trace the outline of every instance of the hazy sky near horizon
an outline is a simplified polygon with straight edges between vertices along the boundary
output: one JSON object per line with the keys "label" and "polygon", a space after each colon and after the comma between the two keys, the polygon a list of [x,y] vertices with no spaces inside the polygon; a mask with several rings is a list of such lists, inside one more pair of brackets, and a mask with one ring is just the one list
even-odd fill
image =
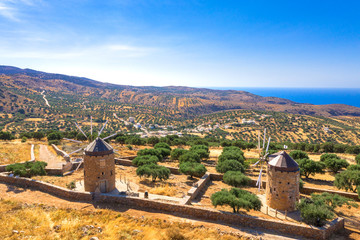
{"label": "hazy sky near horizon", "polygon": [[248,1],[180,0],[176,1],[164,0],[106,0],[102,1],[78,0],[0,0],[0,65],[8,65],[50,72],[86,77],[101,81],[120,84],[166,86],[171,85],[217,87],[360,87],[360,1]]}

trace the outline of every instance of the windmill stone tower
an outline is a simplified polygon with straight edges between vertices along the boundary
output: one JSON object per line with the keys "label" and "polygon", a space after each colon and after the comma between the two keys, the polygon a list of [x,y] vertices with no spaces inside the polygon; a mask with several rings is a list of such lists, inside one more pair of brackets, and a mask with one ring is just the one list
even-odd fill
{"label": "windmill stone tower", "polygon": [[299,190],[299,186],[300,172],[299,166],[284,150],[282,152],[269,156],[269,161],[267,165],[267,172],[266,195],[266,204],[270,207],[278,210],[285,211],[294,211],[296,206],[294,205],[298,202],[300,195]]}
{"label": "windmill stone tower", "polygon": [[114,152],[112,147],[102,139],[98,137],[85,148],[84,159],[84,179],[85,191],[92,192],[101,192],[103,193],[110,192],[115,189],[115,169]]}

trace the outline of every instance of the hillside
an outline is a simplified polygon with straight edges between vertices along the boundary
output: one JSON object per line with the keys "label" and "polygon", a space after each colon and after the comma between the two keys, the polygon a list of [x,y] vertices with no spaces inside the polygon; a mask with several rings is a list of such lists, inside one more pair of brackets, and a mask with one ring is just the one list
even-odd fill
{"label": "hillside", "polygon": [[[232,109],[245,109],[282,112],[297,114],[326,116],[324,117],[345,115],[350,116],[360,116],[360,108],[340,104],[324,105],[301,104],[285,99],[273,97],[262,97],[244,91],[224,90],[214,90],[202,88],[179,87],[175,86],[161,87],[141,87],[104,83],[89,79],[58,74],[54,74],[37,71],[29,69],[23,69],[7,66],[0,66],[1,106],[5,112],[10,112],[18,110],[22,104],[38,100],[38,97],[33,95],[40,95],[41,91],[45,90],[48,95],[69,95],[74,97],[74,100],[93,100],[90,98],[94,98],[115,103],[138,105],[159,108],[159,110],[170,110],[178,117],[189,117],[194,115],[211,113],[216,111]],[[12,103],[18,102],[13,105],[7,101],[11,99]],[[75,98],[81,94],[81,98]]]}
{"label": "hillside", "polygon": [[[0,129],[17,134],[24,132],[54,129],[64,131],[74,130],[74,120],[80,122],[85,130],[89,130],[90,116],[93,116],[93,123],[96,128],[107,119],[112,119],[107,126],[107,131],[111,132],[121,130],[129,132],[129,127],[122,121],[131,116],[138,122],[150,130],[151,125],[173,126],[176,130],[217,137],[225,137],[229,139],[242,139],[250,141],[256,141],[257,131],[266,127],[275,141],[283,141],[321,143],[327,141],[332,141],[340,143],[359,144],[360,128],[360,108],[344,105],[322,105],[300,104],[285,99],[262,97],[243,91],[229,91],[184,87],[142,87],[108,84],[89,79],[56,74],[50,74],[33,70],[2,66],[0,70]],[[256,120],[256,124],[252,125],[241,124],[243,118]],[[215,131],[203,131],[210,126],[221,126]],[[139,131],[133,127],[130,132]]]}

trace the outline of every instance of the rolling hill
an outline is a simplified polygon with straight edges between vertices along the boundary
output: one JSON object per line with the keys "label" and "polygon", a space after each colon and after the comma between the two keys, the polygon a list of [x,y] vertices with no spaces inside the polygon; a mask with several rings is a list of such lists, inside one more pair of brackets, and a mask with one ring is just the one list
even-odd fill
{"label": "rolling hill", "polygon": [[[202,88],[181,87],[177,86],[157,87],[145,86],[141,87],[135,86],[109,84],[85,78],[56,74],[42,72],[29,69],[24,69],[8,66],[0,66],[0,106],[4,112],[8,112],[17,111],[24,103],[28,103],[36,101],[44,102],[37,96],[32,97],[31,95],[40,95],[41,91],[45,90],[47,95],[80,96],[79,101],[84,101],[93,99],[99,99],[113,103],[126,104],[153,107],[160,109],[174,112],[178,116],[183,115],[187,117],[195,115],[212,113],[217,111],[233,109],[246,109],[266,111],[284,112],[294,114],[315,115],[328,117],[331,116],[360,116],[360,108],[341,104],[321,105],[303,104],[284,99],[273,97],[262,97],[245,91],[223,90],[214,90]],[[9,101],[18,103],[13,105],[9,104]]]}

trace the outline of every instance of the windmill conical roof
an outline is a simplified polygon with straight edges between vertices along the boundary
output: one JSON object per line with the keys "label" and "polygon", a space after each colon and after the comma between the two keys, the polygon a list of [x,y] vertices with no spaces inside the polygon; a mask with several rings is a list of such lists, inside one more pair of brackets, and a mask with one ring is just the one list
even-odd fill
{"label": "windmill conical roof", "polygon": [[88,155],[92,156],[107,155],[113,153],[113,148],[106,142],[102,139],[98,137],[85,148],[85,154]]}
{"label": "windmill conical roof", "polygon": [[293,159],[284,151],[277,153],[275,157],[271,159],[268,163],[270,166],[275,167],[276,170],[285,171],[292,172],[290,171],[295,171],[299,170],[299,166],[297,162]]}

